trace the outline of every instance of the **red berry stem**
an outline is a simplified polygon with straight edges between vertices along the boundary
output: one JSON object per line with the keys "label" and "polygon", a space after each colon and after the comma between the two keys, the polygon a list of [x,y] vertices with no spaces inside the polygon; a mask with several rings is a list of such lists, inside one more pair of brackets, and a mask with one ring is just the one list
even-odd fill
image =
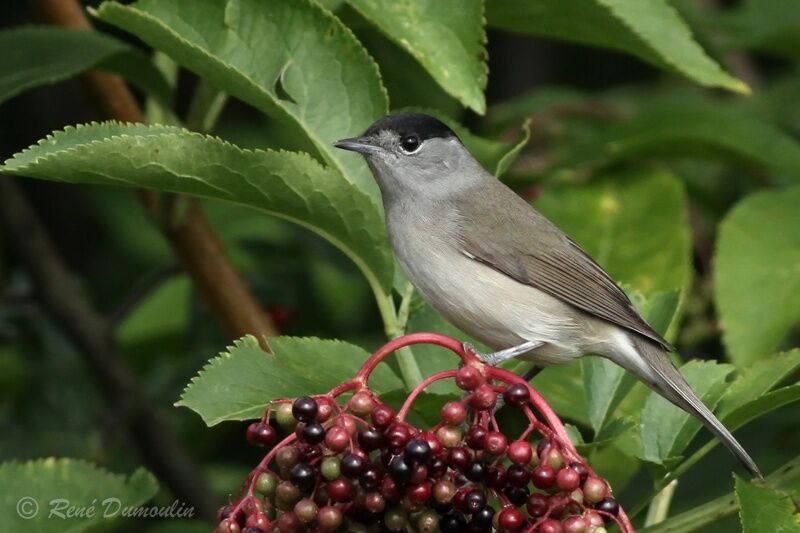
{"label": "red berry stem", "polygon": [[404,421],[407,414],[416,398],[424,391],[424,389],[433,383],[441,380],[455,377],[457,370],[447,370],[431,375],[415,387],[401,407],[397,415],[398,420]]}

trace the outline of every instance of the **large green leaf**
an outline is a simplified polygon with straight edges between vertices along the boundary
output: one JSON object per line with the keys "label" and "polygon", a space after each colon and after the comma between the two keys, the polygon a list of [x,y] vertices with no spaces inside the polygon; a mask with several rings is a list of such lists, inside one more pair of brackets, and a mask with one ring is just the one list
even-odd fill
{"label": "large green leaf", "polygon": [[310,0],[233,0],[226,2],[214,0],[141,0],[131,5],[108,2],[102,4],[97,13],[101,19],[125,29],[227,92],[285,123],[286,127],[301,131],[324,160],[341,171],[348,180],[377,199],[378,189],[362,158],[334,148],[331,144],[336,140],[361,133],[377,118],[387,112],[388,102],[376,65],[347,27],[329,12]]}
{"label": "large green leaf", "polygon": [[169,86],[161,73],[144,54],[122,42],[101,33],[50,27],[24,27],[0,31],[0,48],[3,52],[0,56],[0,103],[30,88],[63,80],[92,69],[104,70],[120,74],[166,103],[170,102],[171,94]]}
{"label": "large green leaf", "polygon": [[794,0],[745,0],[738,3],[738,8],[721,19],[723,24],[729,31],[727,46],[737,49],[753,49],[773,53],[796,60],[800,58],[800,33],[798,29],[800,25],[800,3]]}
{"label": "large green leaf", "polygon": [[[140,506],[152,498],[159,489],[154,477],[144,469],[138,469],[128,477],[111,473],[81,460],[49,458],[22,463],[11,462],[0,464],[0,532],[24,531],[34,533],[79,532],[102,523],[106,529],[109,523],[121,518],[124,508]],[[70,506],[74,507],[73,514],[78,514],[77,509],[85,508],[84,516],[71,516],[67,515]],[[89,517],[89,509],[95,509]]]}
{"label": "large green leaf", "polygon": [[721,418],[743,406],[758,399],[770,391],[794,372],[800,367],[800,350],[795,349],[789,352],[772,356],[768,358],[757,361],[753,364],[740,370],[740,374],[731,385],[719,405],[718,413]]}
{"label": "large green leaf", "polygon": [[797,533],[800,529],[800,513],[789,496],[769,487],[746,481],[736,476],[736,496],[739,504],[742,533],[761,533],[769,531],[771,533]]}
{"label": "large green leaf", "polygon": [[[369,354],[361,348],[344,342],[309,338],[280,337],[268,339],[273,355],[262,350],[253,336],[245,336],[207,364],[186,388],[176,406],[185,406],[197,412],[209,426],[228,420],[244,420],[260,417],[271,400],[302,395],[326,393],[335,386],[354,376]],[[402,383],[386,365],[380,365],[371,376],[370,385],[378,394],[402,387]]]}
{"label": "large green leaf", "polygon": [[774,351],[784,339],[789,330],[800,320],[800,300],[796,297],[800,289],[800,276],[797,271],[800,259],[800,186],[784,190],[772,190],[760,192],[747,197],[730,211],[720,226],[714,273],[716,284],[715,298],[723,331],[723,340],[732,361],[742,367]]}
{"label": "large green leaf", "polygon": [[607,47],[627,52],[664,69],[678,73],[704,86],[719,87],[738,92],[750,92],[744,83],[725,72],[695,41],[688,27],[671,5],[664,0],[490,0],[487,3],[487,18],[491,25],[520,32],[549,36],[586,44]]}
{"label": "large green leaf", "polygon": [[487,80],[486,52],[484,46],[486,39],[483,26],[483,2],[479,0],[417,0],[413,2],[399,2],[395,0],[347,0],[353,7],[391,39],[415,58],[424,67],[443,89],[467,106],[479,113],[485,112],[485,100],[483,94]]}
{"label": "large green leaf", "polygon": [[773,171],[782,182],[793,183],[800,181],[800,144],[789,135],[770,123],[731,108],[729,104],[698,100],[691,97],[685,98],[668,98],[664,101],[648,103],[631,119],[609,127],[598,136],[573,145],[559,163],[557,167],[574,170],[578,167],[591,168],[615,163],[619,161],[656,156],[683,156],[735,158]]}
{"label": "large green leaf", "polygon": [[[643,449],[643,459],[660,465],[666,460],[680,455],[701,428],[701,422],[691,415],[680,409],[653,391],[648,397],[642,414],[641,434]],[[735,368],[730,365],[718,364],[711,361],[692,361],[681,367],[681,373],[698,396],[709,408],[713,409],[725,392],[727,385],[726,378]]]}
{"label": "large green leaf", "polygon": [[171,127],[104,123],[67,129],[51,136],[5,162],[0,172],[60,181],[144,187],[223,200],[255,208],[300,224],[318,233],[336,245],[359,266],[374,288],[385,291],[391,286],[393,262],[381,215],[374,201],[335,171],[322,167],[307,155],[281,151],[249,151],[210,137]]}

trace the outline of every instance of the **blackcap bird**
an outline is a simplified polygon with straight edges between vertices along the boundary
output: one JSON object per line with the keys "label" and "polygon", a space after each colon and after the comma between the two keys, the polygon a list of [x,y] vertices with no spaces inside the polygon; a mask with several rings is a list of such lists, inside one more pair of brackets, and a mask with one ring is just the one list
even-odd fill
{"label": "blackcap bird", "polygon": [[418,113],[398,113],[379,119],[359,137],[340,140],[334,146],[363,154],[382,194],[389,237],[397,258],[414,286],[429,303],[454,325],[497,351],[489,360],[494,363],[516,354],[542,365],[569,362],[586,354],[602,355],[629,371],[662,396],[699,419],[717,436],[756,478],[762,475],[751,457],[693,391],[668,358],[671,346],[645,322],[622,290],[600,266],[570,238],[494,176],[485,171],[450,128],[433,117]]}

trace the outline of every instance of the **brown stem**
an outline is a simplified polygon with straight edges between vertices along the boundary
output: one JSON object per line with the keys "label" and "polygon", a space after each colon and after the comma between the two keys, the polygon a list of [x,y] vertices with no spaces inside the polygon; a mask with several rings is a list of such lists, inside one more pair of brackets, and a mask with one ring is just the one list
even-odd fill
{"label": "brown stem", "polygon": [[[263,337],[278,335],[277,329],[268,313],[263,309],[224,251],[223,246],[207,222],[200,208],[193,200],[180,221],[160,224],[160,228],[172,246],[174,252],[200,292],[229,335],[235,339],[249,333],[255,335],[265,350],[269,349]],[[84,75],[84,81],[104,115],[117,120],[129,122],[144,122],[145,118],[137,102],[120,76],[99,72],[89,72]],[[36,7],[42,18],[51,24],[92,31],[92,26],[78,0],[33,0]],[[141,193],[142,202],[155,221],[165,220],[158,212],[160,202],[158,193],[144,189]]]}
{"label": "brown stem", "polygon": [[146,464],[170,489],[178,498],[195,507],[198,513],[208,516],[214,516],[212,494],[204,479],[169,427],[150,403],[133,373],[121,356],[108,323],[93,307],[57,251],[40,220],[14,182],[9,178],[1,178],[0,183],[0,219],[8,237],[33,281],[41,305],[63,332],[79,349],[110,408],[128,434]]}

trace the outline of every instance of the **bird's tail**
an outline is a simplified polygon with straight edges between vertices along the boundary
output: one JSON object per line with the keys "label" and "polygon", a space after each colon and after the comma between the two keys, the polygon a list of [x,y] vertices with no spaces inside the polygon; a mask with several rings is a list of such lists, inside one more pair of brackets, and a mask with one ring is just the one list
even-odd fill
{"label": "bird's tail", "polygon": [[764,479],[758,467],[748,453],[711,411],[696,395],[671,361],[664,349],[644,339],[632,338],[635,349],[652,371],[648,385],[674,404],[700,419],[703,423],[740,461],[745,468],[756,478]]}

